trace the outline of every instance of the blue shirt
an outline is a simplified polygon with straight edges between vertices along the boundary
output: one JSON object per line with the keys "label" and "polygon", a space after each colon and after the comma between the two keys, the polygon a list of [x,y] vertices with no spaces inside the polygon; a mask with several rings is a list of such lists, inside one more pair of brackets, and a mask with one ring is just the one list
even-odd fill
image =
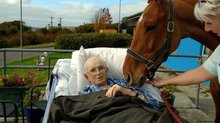
{"label": "blue shirt", "polygon": [[[127,84],[127,82],[121,79],[122,80],[115,80],[108,78],[107,80],[107,84],[110,86],[114,86],[112,85],[117,84],[123,87],[132,89],[134,91],[137,93],[142,94],[147,100],[147,102],[146,103],[151,107],[158,110],[159,109],[161,108],[161,102],[155,99],[148,93],[146,92],[148,91],[145,91],[137,87],[132,86],[132,87]],[[87,93],[100,91],[107,90],[105,89],[95,85],[87,85],[86,87],[81,90],[80,94],[87,94]]]}

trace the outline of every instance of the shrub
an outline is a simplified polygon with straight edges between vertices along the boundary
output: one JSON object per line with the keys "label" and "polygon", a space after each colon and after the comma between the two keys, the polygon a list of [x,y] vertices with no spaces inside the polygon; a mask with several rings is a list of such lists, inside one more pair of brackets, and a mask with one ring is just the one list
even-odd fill
{"label": "shrub", "polygon": [[1,36],[0,37],[0,48],[6,48],[7,46],[7,42],[5,37]]}
{"label": "shrub", "polygon": [[23,34],[23,45],[32,45],[39,44],[39,40],[38,42],[36,33],[32,32],[27,32]]}
{"label": "shrub", "polygon": [[129,46],[132,39],[132,36],[127,34],[109,33],[77,33],[75,34],[61,35],[56,37],[55,42],[55,48],[60,49],[79,49],[82,44],[85,48],[100,47],[125,47]]}
{"label": "shrub", "polygon": [[13,35],[10,35],[7,37],[8,41],[7,39],[8,45],[8,47],[11,47],[20,46],[20,37],[19,33],[17,33]]}

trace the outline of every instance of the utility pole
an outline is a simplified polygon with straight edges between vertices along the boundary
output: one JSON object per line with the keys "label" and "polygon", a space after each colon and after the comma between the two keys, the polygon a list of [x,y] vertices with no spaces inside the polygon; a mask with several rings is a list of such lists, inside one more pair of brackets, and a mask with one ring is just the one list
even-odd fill
{"label": "utility pole", "polygon": [[51,21],[50,24],[51,22],[51,27],[53,27],[53,21],[54,17],[50,17]]}
{"label": "utility pole", "polygon": [[59,18],[59,22],[58,27],[61,27],[62,25],[62,18]]}
{"label": "utility pole", "polygon": [[120,33],[120,25],[121,21],[120,23],[121,19],[120,21],[121,11],[121,0],[119,0],[119,16],[118,29],[118,33]]}
{"label": "utility pole", "polygon": [[[22,0],[20,0],[20,47],[21,49],[23,44],[22,43],[22,35],[23,31],[22,30],[23,26],[22,13]],[[23,59],[23,53],[21,50],[20,57],[21,62]]]}

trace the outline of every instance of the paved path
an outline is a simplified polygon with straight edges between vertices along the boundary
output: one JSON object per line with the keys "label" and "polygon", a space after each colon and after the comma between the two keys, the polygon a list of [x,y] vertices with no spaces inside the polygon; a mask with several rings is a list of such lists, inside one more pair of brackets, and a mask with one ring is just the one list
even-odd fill
{"label": "paved path", "polygon": [[[7,64],[15,61],[19,61],[21,59],[20,55],[21,57],[21,53],[19,52],[7,52],[6,55],[6,62]],[[34,56],[38,56],[42,53],[38,52],[24,52],[23,55],[23,59],[29,58]],[[3,63],[3,59],[4,58],[0,57],[0,65],[4,64]],[[2,55],[2,53],[0,53],[1,57]]]}
{"label": "paved path", "polygon": [[174,107],[180,112],[180,116],[182,117],[191,123],[214,123],[215,115],[215,106],[211,96],[210,93],[202,93],[203,90],[201,86],[201,90],[199,102],[199,108],[196,108],[196,106],[193,101],[195,100],[196,94],[196,87],[195,85],[193,86],[182,86],[176,87],[182,91],[183,92],[174,93],[174,94],[176,97],[174,104]]}
{"label": "paved path", "polygon": [[[183,86],[175,86],[182,92],[174,93],[175,97],[174,106],[179,112],[181,117],[182,117],[191,123],[214,123],[215,115],[215,106],[212,97],[210,93],[207,93],[207,89],[209,89],[210,88],[206,86],[202,84],[201,84],[200,88],[198,108],[196,108],[195,102],[197,94],[197,85]],[[178,74],[172,73],[157,73],[156,77],[163,78],[168,78],[176,76]]]}

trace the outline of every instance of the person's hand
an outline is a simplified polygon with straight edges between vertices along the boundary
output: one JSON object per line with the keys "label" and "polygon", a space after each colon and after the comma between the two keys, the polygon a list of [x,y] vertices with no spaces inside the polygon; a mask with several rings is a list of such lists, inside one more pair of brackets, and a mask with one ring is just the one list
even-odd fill
{"label": "person's hand", "polygon": [[164,82],[161,80],[153,79],[146,82],[149,84],[151,84],[156,87],[159,87],[163,86]]}
{"label": "person's hand", "polygon": [[106,96],[109,97],[114,97],[119,93],[123,95],[130,95],[131,97],[132,93],[134,96],[135,94],[136,93],[131,90],[127,88],[122,87],[116,84],[114,85],[110,88],[108,90],[106,93]]}

